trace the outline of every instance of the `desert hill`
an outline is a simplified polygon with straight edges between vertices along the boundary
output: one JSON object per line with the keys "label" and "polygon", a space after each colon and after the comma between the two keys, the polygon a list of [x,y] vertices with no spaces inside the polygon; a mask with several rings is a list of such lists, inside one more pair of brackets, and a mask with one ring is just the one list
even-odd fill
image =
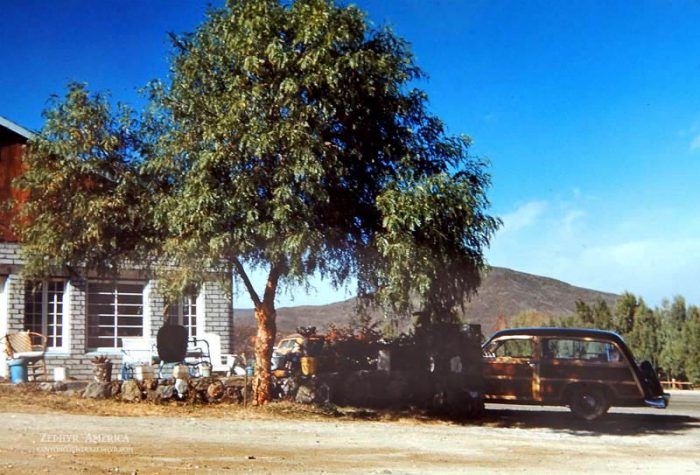
{"label": "desert hill", "polygon": [[[484,277],[476,295],[466,304],[464,318],[468,322],[481,324],[484,333],[488,334],[494,330],[499,316],[510,318],[523,311],[532,310],[550,315],[565,315],[574,313],[576,300],[592,303],[601,298],[613,307],[618,295],[577,287],[555,279],[529,274],[505,268],[492,267]],[[283,334],[293,332],[296,327],[313,325],[320,329],[324,329],[331,323],[342,326],[348,323],[355,314],[355,298],[340,302],[319,306],[301,306],[281,308],[277,309],[277,321],[278,331]],[[255,325],[252,309],[235,309],[235,325],[242,327]],[[383,318],[378,311],[372,315],[376,319]]]}

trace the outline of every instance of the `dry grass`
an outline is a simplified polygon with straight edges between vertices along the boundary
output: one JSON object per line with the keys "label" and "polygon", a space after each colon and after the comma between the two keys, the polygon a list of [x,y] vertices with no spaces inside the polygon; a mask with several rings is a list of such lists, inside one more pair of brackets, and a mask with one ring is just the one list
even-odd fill
{"label": "dry grass", "polygon": [[131,403],[114,400],[97,400],[42,391],[30,384],[16,385],[0,384],[0,406],[3,412],[48,413],[59,413],[100,416],[141,417],[155,416],[168,417],[194,417],[239,420],[268,420],[283,419],[306,420],[364,420],[405,422],[429,422],[425,414],[412,411],[378,410],[295,404],[291,402],[276,402],[260,407],[228,403],[210,404],[199,404],[176,401],[156,403],[149,402]]}

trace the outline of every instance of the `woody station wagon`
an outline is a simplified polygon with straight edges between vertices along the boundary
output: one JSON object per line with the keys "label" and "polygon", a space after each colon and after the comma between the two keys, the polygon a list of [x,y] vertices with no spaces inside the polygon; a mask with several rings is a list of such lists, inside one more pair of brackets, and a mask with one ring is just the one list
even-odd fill
{"label": "woody station wagon", "polygon": [[586,420],[592,420],[606,413],[610,406],[649,406],[657,408],[667,407],[670,396],[664,392],[650,363],[646,361],[638,365],[629,349],[620,336],[612,332],[588,329],[534,328],[530,329],[510,329],[497,332],[483,345],[485,397],[487,402],[569,406],[573,413]]}

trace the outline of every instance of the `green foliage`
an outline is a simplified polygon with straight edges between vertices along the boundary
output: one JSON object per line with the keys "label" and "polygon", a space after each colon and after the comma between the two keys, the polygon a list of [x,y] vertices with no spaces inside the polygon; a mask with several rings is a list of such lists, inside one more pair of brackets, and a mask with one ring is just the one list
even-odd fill
{"label": "green foliage", "polygon": [[688,343],[686,339],[685,331],[687,326],[686,318],[687,314],[685,300],[681,296],[676,296],[671,304],[668,300],[663,301],[661,307],[657,309],[660,317],[660,337],[662,341],[659,363],[670,375],[677,376],[682,375],[688,349]]}
{"label": "green foliage", "polygon": [[594,303],[592,307],[583,301],[579,300],[575,302],[576,308],[574,315],[569,315],[554,317],[551,322],[551,326],[575,328],[596,328],[610,330],[614,330],[613,316],[607,304],[603,299],[599,298]]}
{"label": "green foliage", "polygon": [[629,334],[632,330],[634,325],[635,315],[640,303],[634,295],[629,292],[624,292],[618,299],[615,306],[614,327],[617,332],[621,334]]}
{"label": "green foliage", "polygon": [[700,383],[700,308],[693,306],[688,309],[688,316],[684,335],[687,349],[683,366],[684,371],[689,380],[695,383]]}
{"label": "green foliage", "polygon": [[[483,162],[468,156],[469,138],[448,136],[441,121],[426,110],[426,95],[410,85],[422,76],[405,42],[387,29],[372,29],[356,6],[340,7],[328,0],[299,0],[292,2],[237,0],[209,13],[208,20],[192,34],[176,38],[170,84],[152,83],[150,93],[160,121],[177,125],[168,127],[148,168],[158,176],[168,176],[169,194],[160,201],[155,214],[167,225],[169,238],[164,243],[170,255],[185,268],[217,265],[217,261],[236,260],[239,273],[245,268],[264,268],[270,272],[267,289],[273,297],[278,284],[299,284],[316,271],[337,287],[356,277],[359,295],[374,297],[406,315],[411,305],[410,296],[415,292],[429,305],[449,311],[478,285],[484,249],[500,222],[486,214],[489,179]],[[254,301],[265,302],[249,287]]]}
{"label": "green foliage", "polygon": [[633,329],[628,333],[623,333],[638,360],[649,360],[655,367],[659,365],[659,358],[661,351],[660,326],[660,318],[658,312],[654,311],[646,306],[645,302],[640,298],[634,313]]}
{"label": "green foliage", "polygon": [[509,325],[511,327],[517,328],[518,327],[522,328],[531,327],[546,327],[552,325],[552,318],[547,314],[532,310],[526,310],[528,311],[523,311],[514,316]]}
{"label": "green foliage", "polygon": [[28,193],[28,201],[22,206],[17,226],[26,263],[25,273],[32,275],[46,275],[61,270],[77,272],[87,268],[103,273],[113,272],[126,260],[141,261],[158,239],[150,218],[153,203],[150,199],[149,183],[140,170],[141,159],[147,144],[130,109],[121,105],[112,107],[105,95],[89,93],[83,84],[70,83],[65,97],[53,97],[50,106],[44,114],[45,124],[39,135],[30,144],[24,158],[27,171],[15,183]]}

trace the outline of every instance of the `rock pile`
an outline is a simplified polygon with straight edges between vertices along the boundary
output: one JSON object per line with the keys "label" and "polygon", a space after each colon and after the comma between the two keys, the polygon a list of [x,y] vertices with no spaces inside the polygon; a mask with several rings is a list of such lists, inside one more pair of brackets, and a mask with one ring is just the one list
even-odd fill
{"label": "rock pile", "polygon": [[[184,400],[189,402],[210,403],[226,402],[231,403],[243,403],[245,382],[242,378],[215,378],[209,377],[195,379],[187,381],[179,381],[182,386],[176,387],[176,379],[146,379],[142,381],[133,380],[89,383],[82,392],[82,397],[96,399],[115,399],[131,403],[146,401],[157,403],[172,400]],[[50,391],[59,390],[49,383],[44,383],[52,387],[45,389]],[[248,384],[249,398],[251,389]]]}

